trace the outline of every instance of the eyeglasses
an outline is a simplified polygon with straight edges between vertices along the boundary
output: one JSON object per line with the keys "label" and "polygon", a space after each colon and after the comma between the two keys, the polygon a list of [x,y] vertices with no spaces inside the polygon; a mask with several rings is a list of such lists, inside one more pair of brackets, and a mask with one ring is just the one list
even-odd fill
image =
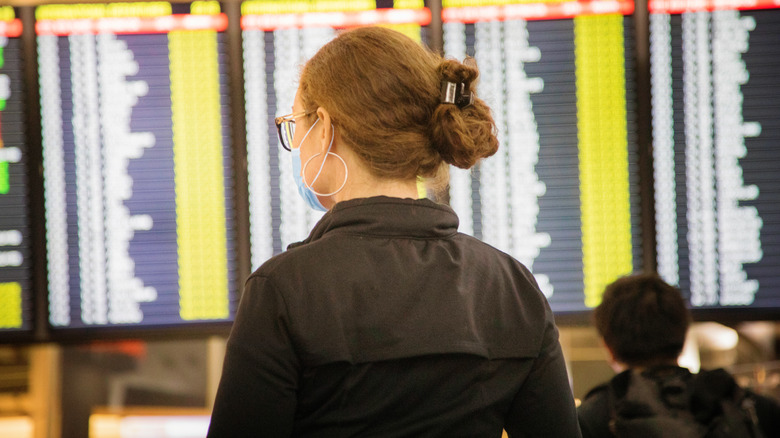
{"label": "eyeglasses", "polygon": [[301,111],[303,112],[293,113],[275,118],[275,122],[278,132],[278,134],[282,147],[288,151],[292,150],[293,139],[295,128],[295,119],[311,114],[312,114],[312,111]]}

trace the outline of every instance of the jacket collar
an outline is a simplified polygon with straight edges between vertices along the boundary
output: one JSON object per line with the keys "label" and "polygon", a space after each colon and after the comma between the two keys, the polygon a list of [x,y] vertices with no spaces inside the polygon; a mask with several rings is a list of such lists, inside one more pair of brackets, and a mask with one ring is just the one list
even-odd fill
{"label": "jacket collar", "polygon": [[328,233],[344,233],[391,237],[440,238],[456,234],[458,226],[458,218],[452,209],[446,205],[438,204],[428,199],[405,199],[380,196],[376,197],[353,199],[338,203],[322,217],[305,240],[289,245],[288,249],[318,240]]}

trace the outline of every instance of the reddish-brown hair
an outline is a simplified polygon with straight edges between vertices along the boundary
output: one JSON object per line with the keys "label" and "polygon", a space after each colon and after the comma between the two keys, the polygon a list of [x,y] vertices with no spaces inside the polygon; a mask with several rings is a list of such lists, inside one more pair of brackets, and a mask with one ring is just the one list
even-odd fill
{"label": "reddish-brown hair", "polygon": [[495,125],[489,109],[481,99],[475,98],[473,104],[462,109],[453,104],[441,103],[441,81],[462,82],[473,92],[478,73],[475,65],[467,65],[454,60],[442,59],[401,33],[383,27],[365,27],[344,32],[320,49],[304,66],[300,81],[300,94],[305,110],[314,111],[321,106],[329,111],[334,124],[344,140],[378,177],[401,179],[436,176],[445,162],[461,168],[470,168],[483,158],[493,155],[498,149]]}

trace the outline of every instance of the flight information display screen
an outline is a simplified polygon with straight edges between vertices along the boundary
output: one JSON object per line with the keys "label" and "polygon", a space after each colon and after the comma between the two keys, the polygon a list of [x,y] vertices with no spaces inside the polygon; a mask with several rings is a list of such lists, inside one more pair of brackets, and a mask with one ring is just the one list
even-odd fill
{"label": "flight information display screen", "polygon": [[460,229],[514,256],[531,269],[555,312],[582,312],[599,304],[604,286],[620,276],[642,269],[635,113],[635,82],[633,60],[633,1],[530,1],[514,4],[504,1],[444,0],[442,10],[444,55],[460,59],[474,56],[480,71],[477,93],[491,108],[499,132],[499,152],[470,171],[451,169],[449,200],[460,219]]}
{"label": "flight information display screen", "polygon": [[729,1],[650,1],[650,45],[657,256],[658,271],[667,281],[680,286],[694,308],[710,309],[719,308],[780,308],[780,194],[780,155],[777,150],[780,139],[780,23],[780,5],[773,0]]}
{"label": "flight information display screen", "polygon": [[363,25],[385,25],[400,31],[421,42],[426,42],[427,25],[431,20],[430,10],[424,7],[422,0],[381,1],[365,0],[342,2],[307,0],[284,1],[258,0],[243,3],[241,23],[243,44],[249,194],[251,262],[252,270],[256,269],[268,258],[283,251],[290,244],[304,239],[322,214],[309,208],[299,196],[293,180],[289,153],[279,143],[274,118],[291,113],[301,66],[341,30]]}
{"label": "flight information display screen", "polygon": [[35,9],[41,109],[48,266],[49,323],[53,329],[121,326],[125,327],[164,328],[186,324],[232,320],[237,302],[231,158],[225,39],[227,19],[218,2],[204,1],[185,5],[156,2],[62,5],[43,5]]}
{"label": "flight information display screen", "polygon": [[0,6],[0,212],[0,296],[0,338],[3,333],[32,330],[32,300],[30,250],[31,246],[28,220],[27,147],[25,143],[25,128],[23,70],[20,42],[22,23],[11,6]]}

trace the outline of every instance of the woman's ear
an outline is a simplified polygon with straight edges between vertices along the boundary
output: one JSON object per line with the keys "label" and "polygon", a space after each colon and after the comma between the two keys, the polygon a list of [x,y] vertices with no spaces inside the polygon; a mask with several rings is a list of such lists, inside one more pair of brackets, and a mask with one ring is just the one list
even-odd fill
{"label": "woman's ear", "polygon": [[319,135],[318,139],[321,145],[321,153],[325,154],[328,150],[331,144],[332,139],[334,139],[334,135],[332,122],[329,113],[326,109],[322,107],[318,107],[317,111],[317,115],[322,124],[322,128]]}

